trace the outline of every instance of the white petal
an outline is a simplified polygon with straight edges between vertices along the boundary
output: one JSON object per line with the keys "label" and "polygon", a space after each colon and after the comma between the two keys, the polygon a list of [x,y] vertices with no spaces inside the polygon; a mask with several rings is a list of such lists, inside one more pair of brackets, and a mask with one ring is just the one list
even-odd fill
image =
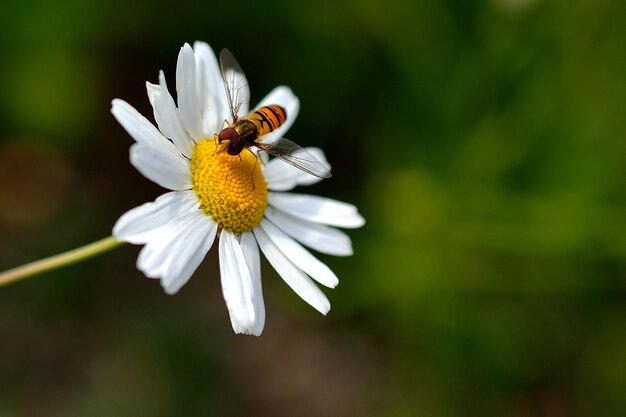
{"label": "white petal", "polygon": [[335,288],[339,281],[337,277],[328,266],[320,261],[298,243],[288,236],[267,220],[262,219],[260,226],[284,255],[299,268],[321,284],[331,288]]}
{"label": "white petal", "polygon": [[212,244],[217,229],[216,224],[200,209],[195,207],[185,213],[173,219],[165,225],[153,231],[150,238],[137,259],[137,267],[147,276],[151,278],[162,278],[162,286],[171,294],[177,291],[191,276]]}
{"label": "white petal", "polygon": [[198,97],[195,56],[191,47],[188,43],[181,48],[177,62],[176,79],[176,86],[178,101],[178,105],[183,122],[191,137],[196,140],[200,140],[204,138],[202,116],[202,111]]}
{"label": "white petal", "polygon": [[[298,185],[307,186],[318,182],[322,179],[309,174],[291,165],[286,163],[279,159],[273,158],[267,165],[264,171],[264,174],[268,183],[268,189],[275,191],[287,191],[292,189]],[[314,147],[304,148],[323,163],[330,168],[330,165],[326,159],[322,150]]]}
{"label": "white petal", "polygon": [[283,279],[301,298],[323,314],[327,314],[330,309],[330,302],[323,292],[314,284],[312,280],[291,262],[280,250],[269,237],[265,231],[257,227],[253,231],[256,238],[263,253],[270,263]]}
{"label": "white petal", "polygon": [[172,251],[172,248],[180,241],[184,241],[186,237],[184,232],[189,230],[195,217],[192,212],[201,210],[196,207],[191,207],[193,208],[172,219],[160,228],[152,230],[144,248],[141,251],[137,261],[137,267],[145,273],[148,277],[155,278],[161,278],[172,260],[169,255]]}
{"label": "white petal", "polygon": [[194,219],[177,243],[172,249],[169,255],[171,261],[168,266],[167,270],[163,271],[163,277],[161,283],[167,294],[175,294],[188,281],[202,261],[211,247],[215,239],[218,227],[216,223],[202,211],[199,210],[194,212]]}
{"label": "white petal", "polygon": [[250,272],[252,280],[252,287],[253,293],[252,298],[255,308],[255,324],[252,330],[252,334],[258,336],[262,333],[264,327],[266,315],[263,296],[261,276],[261,267],[259,250],[258,245],[254,236],[251,232],[242,233],[240,244]]}
{"label": "white petal", "polygon": [[262,169],[264,169],[270,161],[269,154],[266,152],[257,152],[257,150],[252,148],[248,148],[255,152],[256,154],[260,159],[262,163]]}
{"label": "white petal", "polygon": [[349,256],[353,254],[352,246],[350,238],[343,232],[334,228],[300,219],[270,207],[265,211],[265,217],[286,233],[305,245],[322,253],[337,256]]}
{"label": "white petal", "polygon": [[252,334],[255,323],[255,308],[253,298],[253,287],[251,275],[239,243],[235,235],[229,231],[223,228],[219,240],[219,248],[220,272],[223,294],[230,316],[232,326],[234,331],[238,333]]}
{"label": "white petal", "polygon": [[192,156],[193,150],[195,143],[188,134],[185,129],[178,110],[175,105],[174,101],[168,90],[163,70],[159,72],[159,85],[154,85],[150,83],[146,83],[150,101],[153,107],[155,119],[163,135],[172,140],[175,146],[179,149],[181,153],[188,157]]}
{"label": "white petal", "polygon": [[173,154],[178,154],[182,160],[184,159],[177,148],[173,144],[173,143],[164,137],[158,129],[136,110],[126,102],[120,99],[113,99],[111,112],[128,133],[134,138],[136,142],[145,145],[160,149],[164,149]]}
{"label": "white petal", "polygon": [[116,223],[113,229],[113,234],[116,239],[135,244],[146,243],[150,238],[152,231],[165,225],[173,219],[189,211],[194,205],[198,204],[197,198],[194,191],[174,191],[162,195],[153,202],[146,203],[131,210],[122,215]]}
{"label": "white petal", "polygon": [[202,131],[205,132],[204,127],[208,120],[205,114],[210,107],[212,111],[210,113],[211,117],[215,117],[215,101],[209,88],[209,80],[207,76],[208,74],[205,68],[205,63],[201,57],[199,57],[194,45],[194,55],[196,70],[196,77],[197,103],[202,119]]}
{"label": "white petal", "polygon": [[130,161],[141,174],[161,186],[173,190],[187,190],[191,188],[191,174],[188,160],[163,148],[157,148],[139,143],[137,143],[130,147]]}
{"label": "white petal", "polygon": [[200,94],[201,105],[203,113],[203,131],[209,137],[220,130],[224,121],[230,117],[230,113],[226,97],[224,93],[224,86],[217,59],[213,51],[207,43],[195,41],[193,48],[196,58],[196,63],[198,83]]}
{"label": "white petal", "polygon": [[284,124],[279,128],[263,137],[263,142],[272,142],[284,136],[297,117],[300,105],[299,100],[293,93],[291,89],[285,86],[279,86],[272,90],[258,105],[255,109],[269,105],[278,105],[282,107],[286,110],[286,119]]}
{"label": "white petal", "polygon": [[330,199],[317,196],[291,193],[281,193],[269,192],[268,201],[270,205],[295,217],[313,222],[318,223],[347,228],[357,228],[363,226],[365,222],[364,218],[359,214],[356,207],[350,204]]}
{"label": "white petal", "polygon": [[216,223],[207,217],[212,223],[210,228],[206,236],[197,249],[190,257],[183,267],[178,276],[169,284],[169,288],[165,288],[165,291],[172,294],[178,291],[188,280],[195,271],[206,255],[214,243],[218,228]]}

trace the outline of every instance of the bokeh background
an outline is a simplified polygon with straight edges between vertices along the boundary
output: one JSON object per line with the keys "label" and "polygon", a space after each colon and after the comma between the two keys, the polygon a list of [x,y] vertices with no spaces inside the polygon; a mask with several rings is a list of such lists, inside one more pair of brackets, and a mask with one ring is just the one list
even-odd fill
{"label": "bokeh background", "polygon": [[215,249],[178,296],[165,296],[157,282],[144,278],[134,265],[139,248],[126,246],[89,261],[0,289],[0,417],[113,416],[119,417],[216,416],[435,416],[626,416],[626,24],[626,3],[617,0],[561,1],[552,0],[294,1],[187,2],[99,0],[26,0],[1,4],[0,24],[0,270],[106,237],[119,214],[162,193],[128,164],[129,137],[109,113],[111,98],[122,97],[150,116],[144,81],[155,82],[162,68],[173,86],[177,54],[184,41],[205,40],[217,51],[226,46],[234,52],[249,77],[254,103],[279,83],[289,85],[302,100],[301,113],[289,136],[300,144],[323,146],[333,166],[334,178],[303,191],[356,203],[368,221],[363,229],[351,231],[356,255],[348,258],[320,257],[338,273],[342,283],[328,294],[334,308],[324,318],[296,296],[265,263],[263,278],[268,316],[263,337],[234,336],[221,295]]}

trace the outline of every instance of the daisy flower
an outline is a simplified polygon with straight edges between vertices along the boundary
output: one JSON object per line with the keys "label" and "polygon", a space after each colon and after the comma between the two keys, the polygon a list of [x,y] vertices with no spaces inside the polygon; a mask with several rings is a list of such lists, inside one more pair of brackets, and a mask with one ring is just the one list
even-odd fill
{"label": "daisy flower", "polygon": [[[130,149],[130,161],[141,174],[169,191],[154,200],[128,211],[115,224],[112,235],[120,241],[144,245],[137,260],[137,266],[147,277],[159,279],[166,293],[174,294],[188,281],[217,239],[222,290],[235,333],[260,335],[266,321],[261,281],[260,251],[285,282],[304,300],[324,315],[330,310],[329,300],[313,281],[333,289],[339,280],[332,270],[310,253],[304,246],[325,254],[347,256],[352,254],[351,238],[334,227],[355,228],[364,225],[364,219],[353,205],[321,197],[287,192],[299,185],[311,185],[320,180],[276,158],[269,160],[265,154],[245,151],[235,156],[218,151],[215,136],[225,126],[224,121],[232,119],[228,99],[216,57],[207,43],[196,42],[193,48],[186,43],[181,49],[176,68],[176,103],[168,90],[163,72],[159,72],[159,85],[147,83],[147,92],[158,128],[122,99],[112,101],[112,114],[136,142]],[[288,87],[280,86],[272,91],[256,106],[279,105],[288,115],[282,125],[261,139],[269,144],[282,137],[297,117],[300,102]],[[243,82],[239,87],[244,98],[238,111],[242,116],[249,113],[249,91]],[[323,152],[315,148],[307,148],[308,152],[327,165]]]}

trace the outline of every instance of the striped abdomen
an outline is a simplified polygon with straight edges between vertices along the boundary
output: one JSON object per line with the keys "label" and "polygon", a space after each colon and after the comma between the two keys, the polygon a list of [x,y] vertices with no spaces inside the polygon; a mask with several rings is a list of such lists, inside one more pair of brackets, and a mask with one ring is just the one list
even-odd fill
{"label": "striped abdomen", "polygon": [[283,107],[276,105],[271,105],[260,108],[249,116],[248,120],[252,121],[256,126],[258,131],[258,135],[262,136],[273,131],[282,125],[286,119],[286,112]]}

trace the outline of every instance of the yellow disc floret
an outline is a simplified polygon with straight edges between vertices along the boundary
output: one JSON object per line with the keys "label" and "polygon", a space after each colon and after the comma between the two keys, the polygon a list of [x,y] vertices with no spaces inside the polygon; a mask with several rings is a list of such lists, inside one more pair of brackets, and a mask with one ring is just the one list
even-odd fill
{"label": "yellow disc floret", "polygon": [[232,156],[225,152],[216,153],[216,141],[212,139],[206,139],[196,144],[191,161],[191,168],[193,188],[200,202],[200,207],[217,222],[220,227],[234,232],[238,234],[251,230],[259,224],[263,217],[267,206],[267,184],[261,170],[261,163],[252,153],[245,149],[237,156]]}

